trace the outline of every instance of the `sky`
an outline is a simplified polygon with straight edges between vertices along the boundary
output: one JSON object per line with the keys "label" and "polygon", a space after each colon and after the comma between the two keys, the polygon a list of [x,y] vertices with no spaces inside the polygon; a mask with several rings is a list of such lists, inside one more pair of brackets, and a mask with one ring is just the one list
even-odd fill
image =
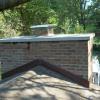
{"label": "sky", "polygon": [[87,1],[87,6],[91,5],[92,1],[93,0],[87,0],[88,2]]}

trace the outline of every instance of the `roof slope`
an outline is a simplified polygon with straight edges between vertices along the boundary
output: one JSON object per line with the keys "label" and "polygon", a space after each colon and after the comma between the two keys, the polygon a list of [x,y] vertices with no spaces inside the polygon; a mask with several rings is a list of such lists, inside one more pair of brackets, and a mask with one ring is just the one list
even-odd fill
{"label": "roof slope", "polygon": [[100,100],[100,99],[99,95],[96,95],[88,90],[88,89],[78,85],[74,83],[67,79],[63,76],[58,73],[52,71],[45,68],[41,66],[36,66],[38,67],[35,67],[31,70],[23,73],[20,75],[19,75],[11,80],[8,81],[1,85],[0,86],[0,100],[86,100],[91,97],[94,99],[92,100]]}

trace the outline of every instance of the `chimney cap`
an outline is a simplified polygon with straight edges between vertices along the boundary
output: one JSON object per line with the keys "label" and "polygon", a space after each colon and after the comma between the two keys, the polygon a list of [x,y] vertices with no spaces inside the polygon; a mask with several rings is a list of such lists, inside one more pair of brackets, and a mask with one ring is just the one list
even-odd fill
{"label": "chimney cap", "polygon": [[56,27],[56,24],[45,24],[41,25],[34,25],[29,28],[35,29],[38,28],[36,29],[41,28],[52,28]]}

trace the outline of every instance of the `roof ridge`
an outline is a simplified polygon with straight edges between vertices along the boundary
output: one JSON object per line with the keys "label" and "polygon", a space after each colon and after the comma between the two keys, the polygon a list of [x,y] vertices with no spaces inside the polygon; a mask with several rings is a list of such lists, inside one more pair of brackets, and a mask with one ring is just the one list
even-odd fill
{"label": "roof ridge", "polygon": [[89,87],[89,81],[83,78],[78,75],[72,73],[68,71],[63,69],[63,68],[57,66],[49,63],[50,62],[45,61],[42,59],[38,59],[34,60],[28,63],[23,65],[23,66],[18,67],[12,70],[2,74],[2,78],[5,79],[8,77],[15,75],[20,73],[25,72],[37,66],[41,66],[53,71],[61,74],[66,77],[70,79],[78,84],[79,84],[85,87]]}

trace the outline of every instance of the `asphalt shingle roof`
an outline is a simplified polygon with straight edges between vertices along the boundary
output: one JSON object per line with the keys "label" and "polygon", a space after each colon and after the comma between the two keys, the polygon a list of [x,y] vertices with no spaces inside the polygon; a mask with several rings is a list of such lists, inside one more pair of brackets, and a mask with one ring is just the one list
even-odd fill
{"label": "asphalt shingle roof", "polygon": [[37,66],[31,70],[21,74],[21,75],[16,76],[13,78],[9,80],[0,85],[0,100],[100,100],[100,98],[99,94],[95,94],[94,92],[88,90],[88,89],[76,84],[71,81],[67,79],[63,76],[55,72],[49,70],[41,66]]}

